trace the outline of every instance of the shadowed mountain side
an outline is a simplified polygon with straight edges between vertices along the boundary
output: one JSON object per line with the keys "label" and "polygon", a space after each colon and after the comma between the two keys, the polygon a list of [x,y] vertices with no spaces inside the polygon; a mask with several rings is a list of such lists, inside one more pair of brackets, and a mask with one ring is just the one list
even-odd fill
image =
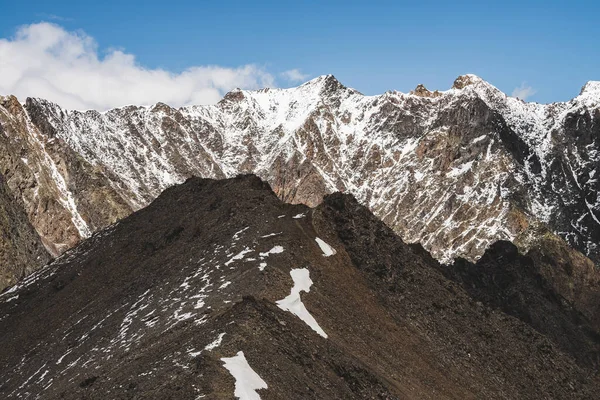
{"label": "shadowed mountain side", "polygon": [[[3,377],[0,392],[3,398],[85,398],[232,399],[236,383],[222,359],[242,356],[268,387],[256,390],[262,399],[416,399],[593,398],[600,386],[591,369],[577,364],[575,357],[542,333],[521,320],[477,301],[458,285],[442,275],[439,265],[427,254],[405,243],[350,195],[333,194],[316,208],[282,203],[266,183],[254,176],[242,176],[222,181],[194,178],[166,190],[152,204],[93,236],[0,296],[0,367]],[[297,295],[295,303],[282,301]]]}

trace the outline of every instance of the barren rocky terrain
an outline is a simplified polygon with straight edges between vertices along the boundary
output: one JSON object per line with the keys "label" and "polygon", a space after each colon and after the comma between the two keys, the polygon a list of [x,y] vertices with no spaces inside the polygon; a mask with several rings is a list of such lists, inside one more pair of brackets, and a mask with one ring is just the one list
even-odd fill
{"label": "barren rocky terrain", "polygon": [[[147,207],[98,232],[0,296],[0,397],[8,399],[34,398],[43,399],[232,399],[243,388],[263,399],[595,399],[600,388],[597,372],[600,341],[597,310],[576,292],[570,299],[559,294],[543,272],[549,263],[533,253],[521,256],[512,244],[500,242],[488,249],[476,265],[461,259],[451,268],[440,264],[419,245],[408,245],[350,194],[330,194],[315,208],[284,203],[265,181],[250,175],[220,181],[194,178],[166,190]],[[571,277],[590,273],[572,265]]]}

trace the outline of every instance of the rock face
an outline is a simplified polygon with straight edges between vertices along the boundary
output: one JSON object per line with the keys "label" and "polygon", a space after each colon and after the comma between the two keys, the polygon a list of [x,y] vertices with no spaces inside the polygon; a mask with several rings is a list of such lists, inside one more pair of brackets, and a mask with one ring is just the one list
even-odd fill
{"label": "rock face", "polygon": [[[344,86],[331,75],[318,78],[296,88],[230,92],[216,105],[173,108],[161,103],[150,107],[129,106],[100,113],[95,111],[70,111],[40,99],[27,99],[24,109],[14,98],[5,99],[0,111],[3,140],[10,143],[13,160],[1,160],[11,190],[22,196],[30,221],[55,255],[90,233],[151,202],[162,190],[191,176],[222,178],[253,172],[269,182],[279,197],[288,202],[317,205],[325,194],[337,191],[350,192],[409,243],[419,242],[438,259],[448,263],[457,256],[476,261],[490,244],[500,239],[517,243],[524,252],[536,244],[538,226],[544,226],[597,263],[600,259],[600,210],[598,179],[600,120],[600,82],[589,82],[573,101],[544,105],[528,103],[507,96],[475,75],[460,76],[450,90],[431,92],[421,85],[409,95],[391,91],[379,96],[366,96]],[[32,167],[23,166],[18,157],[37,163]]]}
{"label": "rock face", "polygon": [[[441,273],[441,266],[419,246],[409,246],[350,195],[331,194],[317,208],[282,203],[265,182],[252,175],[218,181],[194,178],[165,191],[146,208],[97,233],[0,296],[0,367],[3,377],[0,387],[1,398],[130,399],[232,399],[244,388],[264,399],[466,399],[545,398],[594,399],[600,388],[591,357],[598,354],[599,337],[588,318],[580,315],[578,328],[570,323],[572,304],[556,295],[544,279],[502,280],[499,288],[467,273],[474,267],[464,260],[451,280]],[[516,254],[508,244],[498,244],[485,253],[480,262],[499,273],[508,266],[508,275],[517,270],[504,262],[532,263],[530,258]],[[524,309],[537,313],[550,308],[570,329],[553,326],[555,320],[527,320]],[[507,307],[494,300],[517,289],[535,302],[512,301]],[[574,338],[570,348],[559,340]]]}
{"label": "rock face", "polygon": [[13,285],[20,279],[33,272],[38,266],[46,264],[50,258],[35,230],[31,225],[22,207],[18,207],[18,201],[11,196],[3,176],[0,173],[0,266],[0,288]]}
{"label": "rock face", "polygon": [[[3,177],[3,188],[14,203],[9,206],[25,215],[41,239],[49,255],[56,256],[75,245],[79,240],[129,214],[133,209],[113,187],[100,165],[93,166],[87,162],[61,139],[57,137],[54,129],[43,121],[43,117],[35,112],[28,112],[14,97],[0,97],[0,173]],[[26,273],[31,272],[48,260],[48,255],[41,256],[38,262],[33,261],[26,268],[6,269],[5,265],[20,265],[8,255],[12,252],[30,252],[13,241],[15,248],[2,250],[1,257],[12,262],[0,266],[0,272],[5,278],[0,283],[0,290]],[[0,225],[1,229],[10,229],[10,225]]]}

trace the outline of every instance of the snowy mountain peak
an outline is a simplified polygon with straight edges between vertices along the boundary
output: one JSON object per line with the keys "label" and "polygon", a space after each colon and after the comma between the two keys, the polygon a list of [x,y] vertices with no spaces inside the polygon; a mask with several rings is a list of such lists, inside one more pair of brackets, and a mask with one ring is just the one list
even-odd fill
{"label": "snowy mountain peak", "polygon": [[597,97],[600,97],[600,81],[588,81],[582,88],[580,94],[581,95],[587,94],[589,95],[593,95]]}
{"label": "snowy mountain peak", "polygon": [[468,86],[482,83],[487,84],[487,82],[478,76],[473,74],[466,74],[458,77],[455,80],[452,87],[454,89],[462,89]]}
{"label": "snowy mountain peak", "polygon": [[578,102],[588,107],[596,107],[600,105],[600,81],[588,81],[582,88],[580,94],[574,99]]}
{"label": "snowy mountain peak", "polygon": [[238,102],[244,99],[244,91],[238,88],[237,88],[225,94],[224,98],[218,103],[221,104],[229,102]]}
{"label": "snowy mountain peak", "polygon": [[317,91],[322,95],[326,96],[330,96],[339,92],[343,92],[348,91],[352,93],[360,93],[354,89],[349,88],[344,85],[333,75],[329,74],[320,76],[309,81],[298,87],[305,90],[309,88],[313,88]]}
{"label": "snowy mountain peak", "polygon": [[0,106],[1,106],[6,109],[13,114],[14,114],[16,109],[17,110],[23,109],[22,108],[17,98],[13,95],[9,95],[7,96],[0,96]]}
{"label": "snowy mountain peak", "polygon": [[168,104],[161,102],[159,102],[152,106],[150,111],[154,113],[161,112],[168,115],[172,113],[174,109],[170,106]]}
{"label": "snowy mountain peak", "polygon": [[330,74],[326,74],[328,75],[321,75],[308,81],[301,85],[302,86],[324,86],[322,85],[329,83],[327,82],[334,83],[341,85],[341,84],[334,75]]}
{"label": "snowy mountain peak", "polygon": [[[27,97],[24,104],[24,107],[29,108],[33,108],[40,109],[46,111],[54,110],[59,110],[62,108],[57,104],[53,102],[42,98],[32,97]],[[66,111],[68,110],[63,110]]]}
{"label": "snowy mountain peak", "polygon": [[10,95],[6,96],[0,95],[0,104],[4,105],[4,104],[12,99],[10,98],[15,96]]}
{"label": "snowy mountain peak", "polygon": [[332,75],[322,75],[311,80],[297,87],[285,88],[267,88],[256,90],[245,90],[235,89],[226,94],[219,104],[224,105],[231,103],[241,103],[245,99],[262,109],[264,111],[268,111],[276,107],[284,106],[284,108],[292,107],[296,109],[311,108],[320,101],[328,98],[337,97],[343,93],[354,94],[359,94],[356,90],[348,88],[342,84]]}

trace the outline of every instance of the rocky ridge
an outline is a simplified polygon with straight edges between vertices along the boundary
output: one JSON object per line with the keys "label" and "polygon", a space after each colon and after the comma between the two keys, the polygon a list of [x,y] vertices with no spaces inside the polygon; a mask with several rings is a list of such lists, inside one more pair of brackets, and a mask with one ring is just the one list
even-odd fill
{"label": "rocky ridge", "polygon": [[[3,398],[220,399],[238,397],[242,386],[257,399],[455,399],[554,398],[593,399],[600,389],[594,357],[599,353],[600,339],[589,318],[579,314],[540,277],[523,267],[536,261],[517,254],[512,244],[501,243],[489,249],[476,267],[462,260],[455,277],[445,277],[445,269],[418,245],[409,246],[351,196],[338,193],[326,197],[317,208],[285,204],[256,176],[244,176],[220,181],[194,178],[167,190],[145,208],[94,235],[0,296],[0,347],[1,394]],[[518,279],[490,279],[500,286],[490,287],[487,278],[467,273],[485,267]],[[527,320],[527,312],[539,315],[552,308],[552,320]],[[504,306],[496,300],[516,291],[524,296]],[[244,381],[248,374],[236,374],[235,364],[254,374],[252,380]]]}

